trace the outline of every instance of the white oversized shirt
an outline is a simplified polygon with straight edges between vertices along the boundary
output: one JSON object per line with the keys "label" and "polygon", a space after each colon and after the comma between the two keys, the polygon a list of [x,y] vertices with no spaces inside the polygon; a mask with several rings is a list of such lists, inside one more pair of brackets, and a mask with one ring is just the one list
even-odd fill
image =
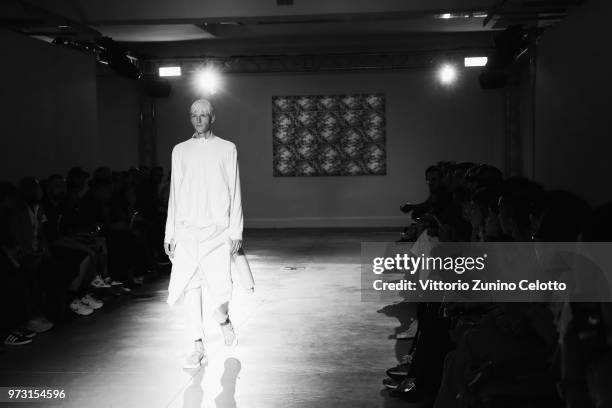
{"label": "white oversized shirt", "polygon": [[171,182],[164,242],[169,242],[176,237],[177,228],[184,227],[192,229],[216,226],[227,228],[230,239],[242,239],[243,221],[239,172],[236,146],[231,142],[213,135],[209,138],[192,138],[176,145],[172,152]]}

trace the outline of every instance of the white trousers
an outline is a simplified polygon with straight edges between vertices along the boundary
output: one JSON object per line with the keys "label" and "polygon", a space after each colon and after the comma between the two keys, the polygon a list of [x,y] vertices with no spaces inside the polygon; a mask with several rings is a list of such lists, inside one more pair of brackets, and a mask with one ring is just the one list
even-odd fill
{"label": "white trousers", "polygon": [[167,301],[170,306],[174,306],[183,296],[188,289],[206,286],[208,295],[212,304],[216,307],[225,303],[231,299],[232,288],[230,247],[231,241],[226,230],[218,230],[206,239],[200,239],[199,231],[194,232],[184,229],[177,236],[172,268],[168,291],[169,295]]}
{"label": "white trousers", "polygon": [[230,242],[227,230],[212,226],[203,229],[189,228],[182,228],[178,230],[170,282],[168,303],[172,306],[182,297],[184,302],[188,338],[192,341],[204,338],[204,320],[205,314],[204,299],[212,306],[214,319],[220,324],[228,318],[228,305],[232,291]]}
{"label": "white trousers", "polygon": [[[195,288],[187,289],[185,293],[184,307],[185,307],[187,330],[187,335],[190,341],[195,341],[204,337],[204,318],[205,314],[204,307],[205,286]],[[218,323],[222,323],[226,321],[228,317],[228,304],[226,303],[217,307],[216,307],[213,313],[213,317]]]}

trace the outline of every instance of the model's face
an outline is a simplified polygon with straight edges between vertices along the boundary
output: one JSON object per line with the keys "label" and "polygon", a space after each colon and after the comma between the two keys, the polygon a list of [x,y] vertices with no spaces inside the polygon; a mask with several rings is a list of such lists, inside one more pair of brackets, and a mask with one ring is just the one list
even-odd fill
{"label": "model's face", "polygon": [[200,134],[206,133],[209,129],[214,120],[214,116],[212,115],[202,107],[196,106],[191,109],[190,115],[190,119],[193,126],[196,132]]}

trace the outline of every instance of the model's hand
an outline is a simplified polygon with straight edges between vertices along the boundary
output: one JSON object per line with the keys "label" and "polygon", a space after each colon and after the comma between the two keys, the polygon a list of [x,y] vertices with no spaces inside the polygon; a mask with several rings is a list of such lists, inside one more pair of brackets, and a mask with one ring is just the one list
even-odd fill
{"label": "model's hand", "polygon": [[173,259],[175,249],[176,245],[173,239],[168,243],[169,242],[164,242],[164,248],[166,255],[170,258],[168,259]]}
{"label": "model's hand", "polygon": [[240,249],[242,244],[242,240],[239,239],[235,240],[232,239],[231,242],[231,248],[230,253],[231,255],[235,255]]}

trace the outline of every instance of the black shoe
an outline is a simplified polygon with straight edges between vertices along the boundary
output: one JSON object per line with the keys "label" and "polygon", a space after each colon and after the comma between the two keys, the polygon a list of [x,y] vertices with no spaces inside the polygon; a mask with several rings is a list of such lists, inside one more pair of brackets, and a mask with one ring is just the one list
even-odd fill
{"label": "black shoe", "polygon": [[31,338],[35,337],[37,333],[34,331],[23,328],[18,328],[12,333],[17,333],[28,338]]}
{"label": "black shoe", "polygon": [[402,400],[403,401],[413,403],[419,403],[424,400],[425,397],[423,393],[418,390],[415,390],[407,392],[402,392],[398,390],[395,390],[390,393],[391,396]]}
{"label": "black shoe", "polygon": [[410,364],[406,363],[404,363],[396,366],[385,371],[390,378],[396,379],[401,381],[409,375],[409,372]]}
{"label": "black shoe", "polygon": [[28,344],[32,342],[32,338],[27,337],[22,333],[18,330],[15,330],[9,334],[4,340],[4,344],[8,346],[18,346]]}
{"label": "black shoe", "polygon": [[390,390],[394,390],[398,389],[401,380],[399,380],[391,378],[384,378],[382,382],[385,387],[386,388]]}

